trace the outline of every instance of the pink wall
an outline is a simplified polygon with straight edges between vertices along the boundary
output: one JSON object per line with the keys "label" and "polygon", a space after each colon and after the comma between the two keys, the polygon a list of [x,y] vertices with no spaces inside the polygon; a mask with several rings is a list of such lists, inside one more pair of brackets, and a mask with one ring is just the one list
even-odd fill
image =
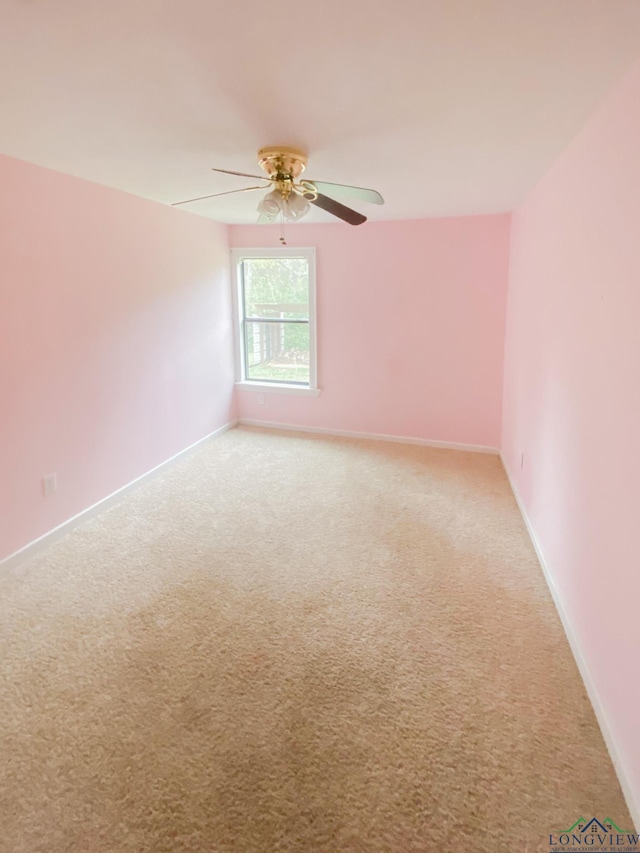
{"label": "pink wall", "polygon": [[[640,600],[640,452],[640,324],[640,64],[627,77],[514,215],[505,363],[504,458],[543,551],[590,673],[635,799],[636,815],[640,816],[640,620],[637,613]],[[520,468],[520,452],[525,451],[524,468]]]}
{"label": "pink wall", "polygon": [[[311,225],[299,224],[286,230],[289,246],[317,246],[318,379],[322,394],[315,398],[265,394],[265,405],[258,405],[257,392],[238,391],[239,417],[271,422],[498,447],[500,443],[503,351],[509,243],[509,216],[496,216],[369,223],[356,228],[342,224]],[[272,247],[279,246],[276,226],[234,226],[229,229],[232,247]]]}
{"label": "pink wall", "polygon": [[[0,157],[0,512],[0,558],[6,556],[142,474],[225,423],[232,417],[232,358],[226,227],[193,215],[5,157]],[[58,474],[58,493],[42,498],[41,477],[53,472]]]}

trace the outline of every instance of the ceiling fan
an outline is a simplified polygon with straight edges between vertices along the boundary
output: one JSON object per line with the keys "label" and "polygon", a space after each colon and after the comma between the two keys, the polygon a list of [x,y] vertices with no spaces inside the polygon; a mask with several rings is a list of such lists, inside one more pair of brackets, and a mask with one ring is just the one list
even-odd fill
{"label": "ceiling fan", "polygon": [[321,208],[336,217],[352,225],[359,225],[367,221],[365,216],[336,200],[333,196],[379,204],[385,203],[383,197],[376,190],[325,182],[299,179],[307,164],[307,155],[301,150],[287,146],[263,147],[258,153],[258,162],[266,176],[251,175],[246,173],[214,168],[213,171],[249,178],[255,178],[269,183],[185,200],[171,205],[178,206],[234,193],[270,189],[258,204],[259,223],[275,222],[280,217],[289,221],[300,220],[309,210],[311,205]]}

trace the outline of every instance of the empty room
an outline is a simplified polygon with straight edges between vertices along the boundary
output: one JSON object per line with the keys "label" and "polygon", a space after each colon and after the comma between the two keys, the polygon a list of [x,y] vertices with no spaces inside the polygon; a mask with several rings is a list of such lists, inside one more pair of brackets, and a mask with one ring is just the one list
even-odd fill
{"label": "empty room", "polygon": [[4,853],[207,853],[640,851],[640,564],[637,437],[640,433],[640,2],[636,0],[357,0],[266,4],[251,0],[65,0],[1,0],[0,23],[0,849]]}

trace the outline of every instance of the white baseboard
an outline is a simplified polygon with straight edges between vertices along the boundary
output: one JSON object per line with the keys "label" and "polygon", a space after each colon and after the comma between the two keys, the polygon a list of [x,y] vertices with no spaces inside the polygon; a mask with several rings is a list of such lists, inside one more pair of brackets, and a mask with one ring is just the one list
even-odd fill
{"label": "white baseboard", "polygon": [[589,668],[588,663],[570,622],[551,569],[546,559],[538,539],[508,468],[502,453],[500,457],[512,491],[544,574],[548,587],[552,596],[570,647],[577,665],[616,773],[629,811],[637,832],[640,832],[640,795],[636,796],[623,760],[623,752],[615,738]]}
{"label": "white baseboard", "polygon": [[496,448],[487,446],[464,444],[417,438],[343,430],[311,426],[311,427],[264,421],[253,419],[240,418],[238,422],[241,425],[253,426],[268,429],[299,432],[371,440],[383,441],[440,448],[498,455],[500,451]]}
{"label": "white baseboard", "polygon": [[25,560],[31,557],[40,550],[48,546],[96,514],[105,510],[122,498],[124,494],[154,477],[164,468],[204,443],[222,434],[237,425],[238,421],[234,420],[215,430],[132,481],[59,525],[11,554],[0,560],[0,568],[4,571],[14,569]]}

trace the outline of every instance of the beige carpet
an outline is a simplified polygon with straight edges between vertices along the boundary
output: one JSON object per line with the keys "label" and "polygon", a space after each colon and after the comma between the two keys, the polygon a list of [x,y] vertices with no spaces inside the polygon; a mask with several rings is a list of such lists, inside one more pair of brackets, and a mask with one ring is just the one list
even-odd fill
{"label": "beige carpet", "polygon": [[549,832],[564,830],[580,817],[610,817],[627,830],[632,824],[583,687],[499,461],[496,457],[375,442],[295,436],[238,428],[214,440],[1,579],[2,680],[0,707],[0,850],[15,853],[147,851],[493,851],[549,850]]}

